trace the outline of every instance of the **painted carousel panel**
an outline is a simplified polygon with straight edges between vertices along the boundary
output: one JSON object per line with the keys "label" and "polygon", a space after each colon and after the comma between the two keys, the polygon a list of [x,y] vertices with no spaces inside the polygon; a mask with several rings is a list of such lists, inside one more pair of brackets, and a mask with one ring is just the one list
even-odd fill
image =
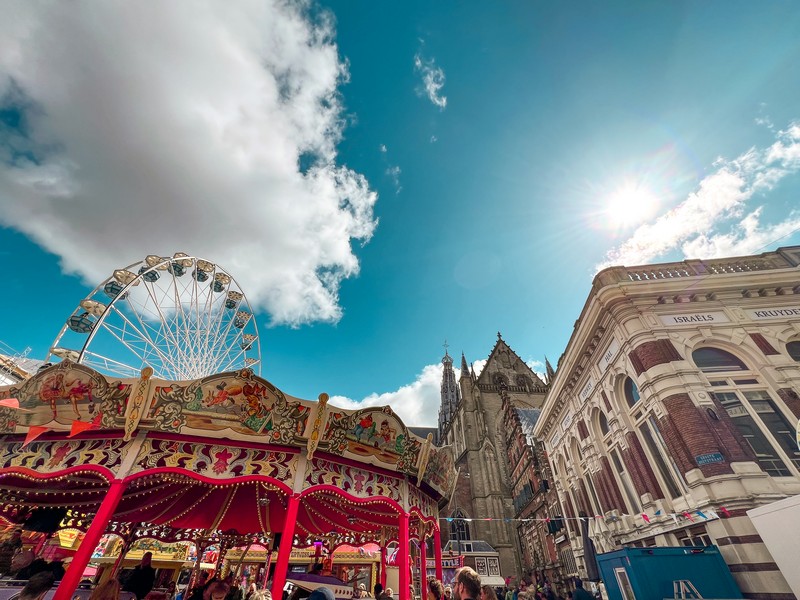
{"label": "painted carousel panel", "polygon": [[389,467],[405,473],[413,473],[418,463],[422,447],[422,441],[411,433],[397,416],[386,406],[353,411],[331,408],[319,448],[332,454],[344,456],[360,461]]}
{"label": "painted carousel panel", "polygon": [[194,442],[173,440],[153,439],[147,438],[143,444],[131,472],[136,473],[151,469],[162,468],[179,469],[216,479],[223,479],[255,475],[262,475],[291,485],[297,470],[298,454],[274,451],[265,449],[243,448],[229,444],[205,444]]}
{"label": "painted carousel panel", "polygon": [[289,398],[269,382],[254,375],[250,368],[234,372],[217,374],[192,382],[179,382],[156,386],[143,425],[150,425],[163,431],[178,432],[185,429],[207,431],[231,430],[246,435],[257,434],[268,437],[271,443],[298,445],[304,444],[302,436],[315,403]]}
{"label": "painted carousel panel", "polygon": [[329,460],[315,458],[307,463],[304,489],[319,485],[330,485],[336,487],[353,496],[363,498],[379,496],[390,498],[398,502],[402,502],[401,479],[380,473],[373,472],[367,469],[340,464]]}
{"label": "painted carousel panel", "polygon": [[123,415],[126,401],[130,393],[131,381],[109,380],[93,369],[65,360],[57,365],[44,370],[17,386],[0,388],[0,398],[18,398],[20,410],[0,409],[0,433],[14,431],[17,426],[29,427],[61,424],[68,425],[77,420],[95,423],[97,426],[112,427],[114,419]]}

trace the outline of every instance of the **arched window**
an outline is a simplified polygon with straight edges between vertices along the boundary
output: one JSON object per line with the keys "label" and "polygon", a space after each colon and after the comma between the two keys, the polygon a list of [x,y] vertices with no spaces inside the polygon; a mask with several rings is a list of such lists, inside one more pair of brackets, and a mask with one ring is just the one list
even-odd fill
{"label": "arched window", "polygon": [[456,509],[452,515],[452,521],[450,524],[450,539],[459,542],[471,539],[469,525],[466,520],[466,516],[460,509]]}
{"label": "arched window", "polygon": [[727,351],[710,347],[700,347],[691,354],[697,367],[706,374],[710,385],[714,388],[713,395],[727,412],[735,426],[751,447],[762,470],[772,476],[793,476],[791,464],[796,472],[800,466],[800,453],[797,448],[795,429],[786,414],[787,409],[774,399],[767,388],[759,381],[758,374],[751,371],[743,361]]}
{"label": "arched window", "polygon": [[787,351],[792,359],[797,362],[800,362],[800,341],[794,341],[787,343],[786,347]]}
{"label": "arched window", "polygon": [[504,374],[500,373],[495,373],[492,377],[493,384],[498,386],[503,385],[508,385],[508,379]]}
{"label": "arched window", "polygon": [[599,417],[599,426],[602,434],[604,435],[608,434],[610,430],[607,418],[603,412],[600,412]]}
{"label": "arched window", "polygon": [[531,383],[530,378],[526,375],[520,374],[515,377],[515,382],[516,386],[521,387],[530,387]]}
{"label": "arched window", "polygon": [[624,383],[624,395],[629,406],[633,406],[640,400],[640,396],[638,388],[635,383],[631,377],[627,377]]}
{"label": "arched window", "polygon": [[692,357],[697,367],[706,373],[737,371],[742,370],[747,370],[746,365],[738,358],[726,351],[716,348],[708,347],[704,347],[696,350],[692,353]]}

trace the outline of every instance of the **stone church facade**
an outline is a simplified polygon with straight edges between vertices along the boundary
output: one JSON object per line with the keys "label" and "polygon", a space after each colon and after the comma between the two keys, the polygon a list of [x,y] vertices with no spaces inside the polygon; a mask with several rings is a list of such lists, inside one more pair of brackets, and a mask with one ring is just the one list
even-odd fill
{"label": "stone church facade", "polygon": [[509,463],[507,427],[504,423],[504,397],[521,409],[541,409],[547,386],[507,344],[498,332],[498,338],[482,371],[476,375],[462,354],[460,371],[457,376],[453,368],[453,360],[446,351],[442,361],[444,367],[437,440],[440,445],[451,445],[455,452],[459,474],[451,501],[439,514],[451,520],[442,527],[442,546],[466,554],[465,549],[472,548],[471,541],[485,541],[498,553],[500,577],[514,579],[526,574],[521,541],[515,522],[513,466]]}

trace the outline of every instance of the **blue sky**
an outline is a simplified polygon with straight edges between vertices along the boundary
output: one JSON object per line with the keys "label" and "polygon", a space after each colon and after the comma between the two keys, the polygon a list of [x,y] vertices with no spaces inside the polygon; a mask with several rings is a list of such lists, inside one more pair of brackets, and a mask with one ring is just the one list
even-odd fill
{"label": "blue sky", "polygon": [[0,254],[3,258],[0,341],[41,358],[77,302],[114,269],[151,255],[182,251],[214,260],[235,275],[258,312],[265,377],[290,394],[310,399],[325,391],[341,404],[390,402],[411,424],[433,424],[438,406],[439,361],[447,338],[452,355],[485,360],[499,332],[531,364],[561,355],[598,267],[616,263],[630,264],[751,253],[800,242],[800,104],[800,5],[794,2],[375,2],[345,0],[300,6],[283,2],[172,3],[154,8],[133,3],[9,4],[0,31]]}

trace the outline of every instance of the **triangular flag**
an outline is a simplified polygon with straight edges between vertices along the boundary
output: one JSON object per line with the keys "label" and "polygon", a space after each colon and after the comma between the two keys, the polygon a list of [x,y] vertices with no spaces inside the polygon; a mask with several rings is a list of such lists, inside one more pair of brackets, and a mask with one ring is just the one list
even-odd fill
{"label": "triangular flag", "polygon": [[72,421],[72,425],[70,433],[67,437],[70,438],[75,436],[81,433],[94,427],[93,423],[76,420]]}
{"label": "triangular flag", "polygon": [[662,514],[662,510],[658,509],[660,510],[657,510],[654,514],[654,516],[660,516]]}
{"label": "triangular flag", "polygon": [[706,513],[710,519],[717,519],[720,517],[719,516],[714,510],[708,509],[707,509]]}
{"label": "triangular flag", "polygon": [[31,442],[49,430],[49,428],[41,426],[29,426],[25,439],[22,446],[23,448]]}
{"label": "triangular flag", "polygon": [[691,521],[690,522],[694,523],[694,520],[689,512],[684,512],[683,515],[686,518]]}
{"label": "triangular flag", "polygon": [[671,513],[670,515],[677,526],[678,522],[677,515],[674,513]]}
{"label": "triangular flag", "polygon": [[708,517],[700,510],[696,510],[695,513],[703,519],[708,521]]}
{"label": "triangular flag", "polygon": [[728,518],[731,516],[729,511],[724,507],[719,507],[720,512],[722,512],[725,517]]}
{"label": "triangular flag", "polygon": [[649,524],[650,523],[650,519],[647,514],[643,513],[642,512],[641,516],[644,521]]}

